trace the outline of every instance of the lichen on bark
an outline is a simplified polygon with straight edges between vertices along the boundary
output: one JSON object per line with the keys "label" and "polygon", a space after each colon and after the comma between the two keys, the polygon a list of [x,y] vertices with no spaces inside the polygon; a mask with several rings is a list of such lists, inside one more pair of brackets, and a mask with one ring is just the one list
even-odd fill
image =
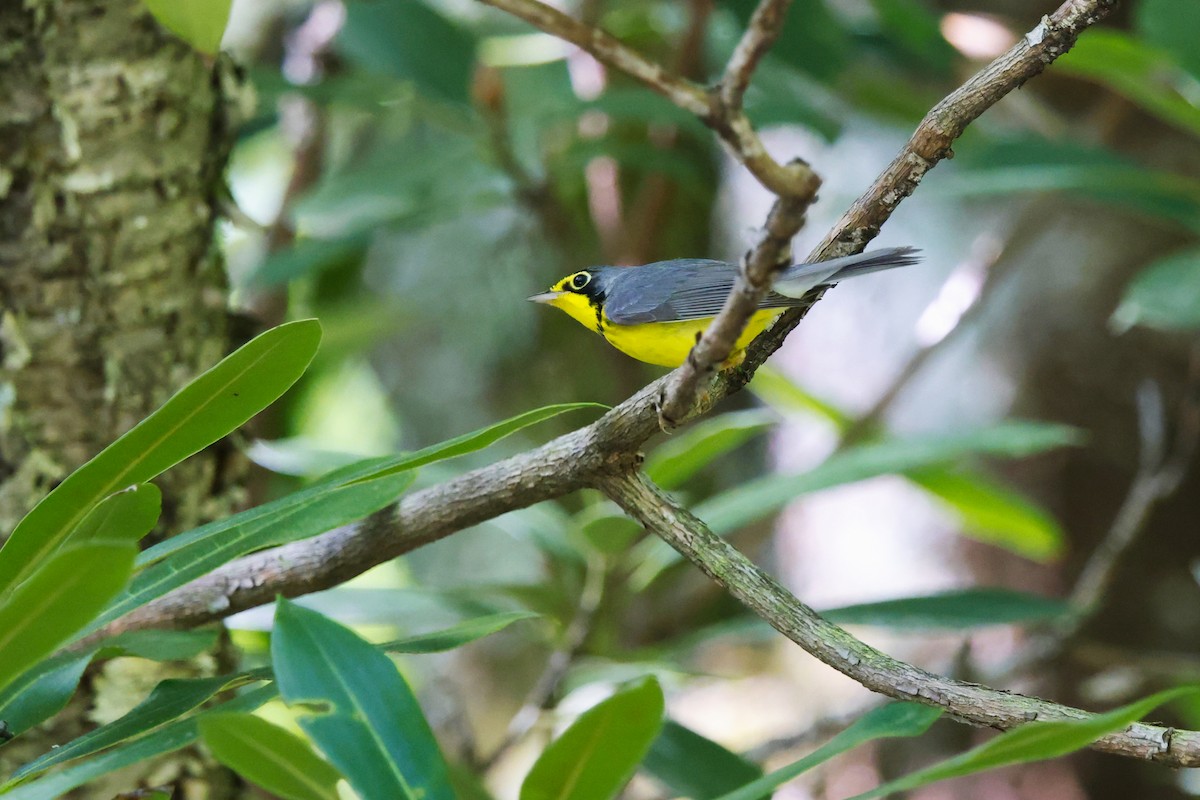
{"label": "lichen on bark", "polygon": [[[225,279],[214,236],[222,177],[234,129],[221,84],[221,64],[199,55],[160,28],[138,0],[17,0],[0,4],[0,533],[5,533],[58,481],[148,414],[191,377],[216,362],[227,349]],[[224,513],[235,501],[242,468],[229,449],[218,446],[163,475],[164,513],[156,535],[168,535]],[[90,700],[86,691],[48,729],[18,738],[0,753],[1,771],[87,729]],[[196,774],[193,790],[211,777],[194,755],[156,766],[159,776]],[[123,789],[133,788],[139,777],[125,775]],[[208,783],[203,796],[222,795]]]}

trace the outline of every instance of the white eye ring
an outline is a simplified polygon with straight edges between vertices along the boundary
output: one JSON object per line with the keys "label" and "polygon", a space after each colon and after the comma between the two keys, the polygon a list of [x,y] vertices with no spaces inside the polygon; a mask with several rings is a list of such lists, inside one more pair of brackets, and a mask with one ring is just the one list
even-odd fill
{"label": "white eye ring", "polygon": [[591,275],[586,272],[580,272],[572,276],[570,283],[571,288],[575,290],[580,290],[588,285],[591,279]]}

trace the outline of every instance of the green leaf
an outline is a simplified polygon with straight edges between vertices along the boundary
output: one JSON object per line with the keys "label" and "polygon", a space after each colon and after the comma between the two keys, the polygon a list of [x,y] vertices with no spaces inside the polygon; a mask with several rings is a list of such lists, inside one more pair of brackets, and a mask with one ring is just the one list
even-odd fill
{"label": "green leaf", "polygon": [[232,0],[144,0],[146,6],[159,23],[199,51],[210,55],[217,53],[229,18]]}
{"label": "green leaf", "polygon": [[[3,793],[4,800],[57,800],[79,786],[121,769],[188,746],[198,738],[197,721],[212,710],[164,725],[152,734],[112,748],[98,755],[44,776],[34,779]],[[217,708],[223,711],[249,711],[274,698],[278,693],[273,683],[246,693]]]}
{"label": "green leaf", "polygon": [[142,735],[193,710],[226,688],[245,683],[250,679],[243,675],[223,676],[194,679],[170,679],[160,682],[152,691],[148,697],[120,718],[80,736],[66,744],[55,748],[17,770],[1,789],[6,788],[64,762],[100,751],[119,743]]}
{"label": "green leaf", "polygon": [[189,659],[214,647],[218,634],[217,630],[178,631],[170,630],[144,630],[128,632],[108,638],[84,651],[60,655],[43,660],[0,691],[0,719],[6,722],[13,733],[18,734],[52,717],[64,708],[74,693],[84,671],[98,652],[103,657],[123,655],[162,661]]}
{"label": "green leaf", "polygon": [[836,756],[876,739],[920,736],[941,716],[941,709],[910,703],[890,703],[867,713],[825,744],[807,756],[719,798],[719,800],[756,800],[812,768]]}
{"label": "green leaf", "polygon": [[376,464],[357,473],[348,472],[340,478],[348,483],[367,481],[402,471],[411,470],[435,462],[457,457],[482,449],[527,427],[571,411],[583,409],[610,409],[600,403],[580,402],[551,405],[520,414],[499,423],[411,453],[381,460]]}
{"label": "green leaf", "polygon": [[866,800],[908,790],[950,778],[958,777],[1013,764],[1034,762],[1062,756],[1086,747],[1107,734],[1124,729],[1157,707],[1172,700],[1200,692],[1198,687],[1183,687],[1164,691],[1109,712],[1080,719],[1028,723],[1000,735],[982,745],[950,759],[884,784],[870,791],[856,796],[851,800]]}
{"label": "green leaf", "polygon": [[389,475],[365,482],[320,485],[167,540],[161,549],[153,548],[142,555],[142,559],[161,558],[139,571],[127,589],[101,612],[87,631],[96,630],[134,609],[183,585],[242,555],[265,548],[311,537],[362,518],[391,504],[411,483],[415,476],[409,473]]}
{"label": "green leaf", "polygon": [[942,35],[940,27],[940,16],[934,14],[925,3],[914,0],[870,0],[876,13],[885,43],[898,48],[907,56],[927,68],[942,74],[948,74],[958,57],[955,51]]}
{"label": "green leaf", "polygon": [[1118,332],[1123,332],[1136,325],[1171,331],[1186,331],[1200,329],[1200,247],[1178,252],[1156,261],[1139,273],[1129,286],[1120,304],[1112,316],[1110,326]]}
{"label": "green leaf", "polygon": [[856,420],[832,404],[811,394],[775,368],[768,366],[759,369],[749,385],[750,390],[760,399],[781,412],[793,410],[805,411],[825,420],[840,432],[845,432],[853,426]]}
{"label": "green leaf", "polygon": [[1021,138],[991,143],[981,143],[967,151],[955,169],[933,179],[939,192],[944,195],[969,197],[1044,191],[1070,191],[1091,199],[1178,223],[1200,232],[1200,181],[1185,176],[1150,169],[1105,149],[1082,146],[1076,142]]}
{"label": "green leaf", "polygon": [[468,91],[474,62],[475,40],[471,34],[419,0],[402,0],[398,2],[356,2],[348,5],[346,19],[337,39],[339,49],[352,60],[373,71],[412,81],[424,92],[461,104],[469,103]]}
{"label": "green leaf", "polygon": [[645,468],[650,478],[664,488],[672,489],[681,485],[710,463],[765,430],[778,420],[774,415],[763,411],[744,411],[725,414],[699,422],[680,435],[673,437],[660,446],[648,457]]}
{"label": "green leaf", "polygon": [[351,631],[313,611],[302,608],[281,598],[277,604],[275,627],[271,645],[276,677],[282,694],[290,707],[315,709],[298,717],[299,724],[362,797],[455,800],[444,761],[431,731],[414,696],[390,659]]}
{"label": "green leaf", "polygon": [[[771,58],[778,58],[824,82],[831,82],[850,62],[850,54],[856,51],[848,34],[823,0],[799,0],[792,4],[781,25],[779,38],[771,52]],[[726,0],[721,5],[731,9],[744,27],[757,5],[753,0]]]}
{"label": "green leaf", "polygon": [[287,800],[338,800],[336,785],[341,778],[337,770],[318,756],[306,742],[292,733],[252,714],[242,713],[218,713],[204,716],[199,722],[199,729],[205,743],[218,761],[271,794]]}
{"label": "green leaf", "polygon": [[1200,51],[1196,47],[1195,32],[1200,29],[1200,5],[1192,0],[1140,0],[1132,9],[1134,26],[1146,41],[1173,56],[1176,61],[1194,76],[1200,78]]}
{"label": "green leaf", "polygon": [[1169,55],[1124,32],[1107,28],[1098,28],[1082,38],[1055,63],[1055,70],[1098,82],[1163,120],[1193,135],[1200,135],[1200,105],[1196,101],[1200,87],[1200,78],[1184,69]]}
{"label": "green leaf", "polygon": [[189,660],[215,647],[220,632],[216,629],[198,630],[145,629],[128,631],[105,639],[100,645],[107,656],[111,650],[126,656],[133,656],[158,661]]}
{"label": "green leaf", "polygon": [[[592,504],[572,517],[571,522],[587,542],[599,553],[614,555],[625,552],[631,543],[644,533],[643,526],[626,515],[614,503],[602,502]],[[544,537],[538,540],[539,546],[566,563],[578,562],[579,550],[570,549],[564,552],[552,548],[555,542],[562,542],[565,531],[561,527],[551,533],[551,537]]]}
{"label": "green leaf", "polygon": [[471,619],[442,630],[395,640],[379,646],[383,650],[400,653],[419,654],[442,652],[454,649],[500,631],[517,621],[538,618],[540,614],[524,611],[498,613]]}
{"label": "green leaf", "polygon": [[[1080,430],[1065,425],[1027,421],[1012,421],[969,432],[889,440],[859,445],[834,454],[821,464],[805,473],[769,475],[746,483],[698,504],[693,511],[718,535],[727,535],[740,528],[769,516],[804,494],[888,474],[902,474],[950,463],[972,456],[1022,457],[1063,446],[1078,444],[1083,439]],[[645,588],[666,569],[682,559],[677,552],[658,539],[647,539],[635,554],[639,565],[630,580],[635,588]]]}
{"label": "green leaf", "polygon": [[630,779],[662,727],[664,703],[662,691],[657,681],[651,676],[622,689],[584,713],[539,756],[522,784],[519,800],[607,800],[614,797]]}
{"label": "green leaf", "polygon": [[945,503],[958,515],[964,534],[976,540],[995,545],[1037,561],[1049,561],[1061,555],[1065,542],[1063,531],[1055,519],[1044,510],[1010,489],[999,486],[977,473],[936,467],[906,472],[907,478]]}
{"label": "green leaf", "polygon": [[[702,800],[710,800],[762,777],[763,773],[760,767],[711,740],[668,719],[645,757],[642,769],[669,789],[672,795]],[[760,798],[768,798],[770,793],[763,793]]]}
{"label": "green leaf", "polygon": [[956,630],[991,625],[1023,624],[1049,621],[1069,612],[1069,606],[1063,601],[1027,593],[997,588],[978,588],[951,591],[930,595],[846,606],[822,611],[820,615],[839,625],[865,625],[909,629],[945,629]]}
{"label": "green leaf", "polygon": [[364,232],[347,236],[331,239],[299,238],[290,247],[269,254],[246,281],[249,286],[256,287],[278,286],[296,280],[308,277],[352,263],[358,263],[364,256],[370,239]]}
{"label": "green leaf", "polygon": [[177,392],[163,406],[70,475],[24,517],[0,551],[0,595],[22,581],[62,543],[98,502],[112,493],[130,485],[144,483],[232,431],[273,402],[300,377],[316,351],[320,338],[320,325],[313,319],[281,325],[255,338]]}
{"label": "green leaf", "polygon": [[911,470],[954,462],[972,456],[988,456],[1020,458],[1060,447],[1079,444],[1083,439],[1079,430],[1068,426],[1039,422],[1013,421],[969,432],[890,440],[860,445],[835,454],[812,470],[798,475],[771,475],[748,483],[699,505],[695,511],[715,532],[726,533],[769,515],[802,494],[887,474],[904,473]]}
{"label": "green leaf", "polygon": [[98,541],[68,547],[53,556],[0,605],[0,688],[6,686],[39,661],[52,653],[88,622],[130,579],[136,547],[131,543],[102,542]]}
{"label": "green leaf", "polygon": [[92,650],[43,660],[11,683],[0,692],[0,720],[5,721],[11,734],[18,735],[52,717],[65,707],[74,693],[84,672],[90,663],[96,651]]}
{"label": "green leaf", "polygon": [[67,542],[74,543],[101,540],[137,542],[152,530],[161,513],[161,492],[154,484],[142,483],[112,494],[95,505],[69,536]]}

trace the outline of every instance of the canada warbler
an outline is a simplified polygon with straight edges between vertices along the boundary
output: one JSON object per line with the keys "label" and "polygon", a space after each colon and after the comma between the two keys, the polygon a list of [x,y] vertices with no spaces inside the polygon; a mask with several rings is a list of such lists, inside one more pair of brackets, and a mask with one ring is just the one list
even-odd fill
{"label": "canada warbler", "polygon": [[[548,291],[527,299],[557,307],[586,327],[602,335],[613,346],[638,360],[671,368],[682,364],[699,336],[722,307],[738,273],[738,265],[706,259],[676,259],[635,267],[595,267],[574,273],[556,282]],[[851,277],[916,263],[918,250],[908,247],[877,250],[821,262],[797,264],[780,269],[770,292],[759,304],[760,311],[754,313],[724,367],[735,366],[744,358],[744,348],[786,308],[801,305],[801,298],[814,287],[834,284]]]}

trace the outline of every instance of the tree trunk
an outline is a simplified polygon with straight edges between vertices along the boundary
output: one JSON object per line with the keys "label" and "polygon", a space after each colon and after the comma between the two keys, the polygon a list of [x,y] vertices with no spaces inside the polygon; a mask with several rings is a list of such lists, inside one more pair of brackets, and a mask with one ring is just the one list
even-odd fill
{"label": "tree trunk", "polygon": [[[0,531],[6,532],[55,484],[159,405],[183,383],[218,360],[226,349],[226,289],[220,256],[214,245],[217,196],[234,130],[221,88],[223,69],[163,31],[138,0],[11,0],[0,4]],[[212,448],[161,479],[165,510],[156,535],[175,534],[229,509],[242,470],[227,449]],[[0,751],[0,771],[90,726],[102,699],[86,691],[48,730],[31,732]],[[172,770],[157,764],[157,783],[176,781],[185,767]],[[112,797],[115,791],[92,788],[83,796]],[[126,775],[120,789],[129,790],[139,778]]]}

